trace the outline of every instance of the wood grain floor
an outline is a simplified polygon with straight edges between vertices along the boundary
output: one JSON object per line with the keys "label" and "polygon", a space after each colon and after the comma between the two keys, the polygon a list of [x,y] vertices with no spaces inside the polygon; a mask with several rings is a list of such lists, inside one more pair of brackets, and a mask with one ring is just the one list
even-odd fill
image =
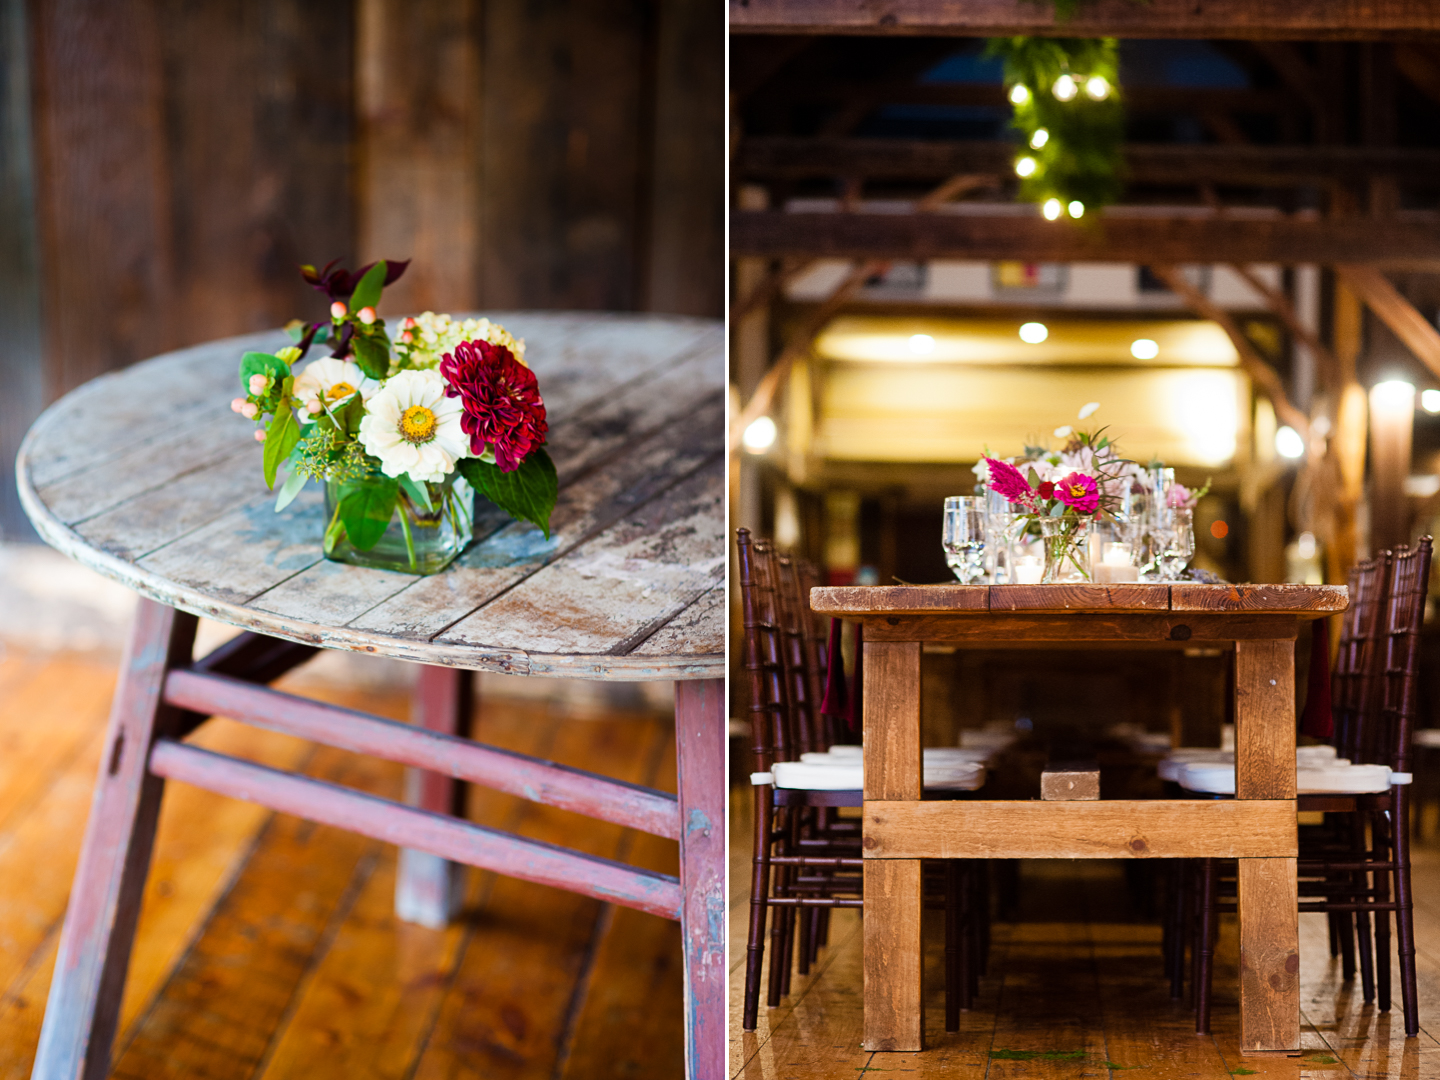
{"label": "wood grain floor", "polygon": [[792,993],[777,1009],[762,1008],[757,1032],[741,1032],[740,1013],[748,913],[750,794],[747,789],[731,802],[731,1076],[796,1080],[884,1075],[1007,1080],[1098,1077],[1182,1078],[1225,1080],[1229,1077],[1430,1080],[1440,1075],[1440,847],[1418,846],[1414,858],[1422,1034],[1406,1041],[1398,1005],[1387,1015],[1363,1004],[1358,986],[1341,983],[1337,963],[1330,960],[1323,915],[1301,915],[1303,1052],[1293,1057],[1243,1057],[1238,1053],[1237,936],[1233,915],[1224,917],[1217,964],[1214,1035],[1196,1036],[1190,1010],[1170,1000],[1159,958],[1159,927],[1135,912],[1121,863],[1096,861],[1025,863],[1016,921],[995,924],[991,967],[975,1010],[962,1015],[960,1033],[944,1033],[939,925],[927,925],[925,1053],[869,1053],[860,1049],[862,1014],[861,924],[858,911],[834,911],[829,945],[808,980],[795,977]]}
{"label": "wood grain floor", "polygon": [[[167,793],[124,1002],[113,1076],[142,1080],[169,1078],[556,1078],[673,1077],[683,1072],[682,979],[679,931],[674,923],[552,889],[471,871],[467,918],[444,932],[396,923],[392,910],[396,856],[392,847],[176,784]],[[28,654],[12,648],[0,660],[0,1080],[29,1077],[115,676],[114,658]],[[481,702],[478,733],[489,742],[674,791],[673,723],[655,710],[583,709],[562,701],[494,699]],[[470,816],[529,836],[675,873],[675,843],[490,792],[474,792]],[[402,793],[402,769],[218,719],[194,739],[202,745],[391,797]],[[402,690],[328,691],[307,683],[303,693],[403,719],[409,704]]]}

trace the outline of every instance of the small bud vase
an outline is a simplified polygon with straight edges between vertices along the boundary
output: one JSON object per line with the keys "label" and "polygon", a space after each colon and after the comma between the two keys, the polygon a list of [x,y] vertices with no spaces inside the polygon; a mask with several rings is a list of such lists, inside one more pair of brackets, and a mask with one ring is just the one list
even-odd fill
{"label": "small bud vase", "polygon": [[326,481],[325,501],[328,524],[324,538],[324,554],[327,559],[372,568],[427,575],[442,571],[466,548],[472,537],[474,494],[464,479],[453,473],[444,482],[424,484],[431,503],[428,508],[418,503],[402,486],[397,494],[387,527],[375,545],[362,551],[350,541],[339,513],[341,499],[374,480]]}
{"label": "small bud vase", "polygon": [[1044,549],[1044,564],[1042,584],[1090,582],[1092,578],[1089,533],[1092,522],[1092,517],[1068,514],[1058,517],[1044,517],[1039,519]]}

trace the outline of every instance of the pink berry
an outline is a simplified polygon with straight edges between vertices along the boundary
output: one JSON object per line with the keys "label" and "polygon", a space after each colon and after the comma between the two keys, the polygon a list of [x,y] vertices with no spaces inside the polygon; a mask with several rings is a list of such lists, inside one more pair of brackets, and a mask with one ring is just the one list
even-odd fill
{"label": "pink berry", "polygon": [[405,343],[409,343],[413,341],[413,335],[410,331],[406,330],[399,335],[399,340]]}
{"label": "pink berry", "polygon": [[333,320],[338,320],[342,319],[348,314],[348,309],[345,303],[337,300],[333,302],[330,309]]}
{"label": "pink berry", "polygon": [[237,397],[229,404],[233,412],[240,413],[247,402],[242,398]]}
{"label": "pink berry", "polygon": [[308,412],[312,415],[318,415],[323,409],[323,407],[319,400],[313,400],[306,405],[306,407]]}
{"label": "pink berry", "polygon": [[259,395],[263,394],[267,391],[269,380],[267,376],[263,374],[258,373],[251,376],[248,383],[249,390],[252,394]]}
{"label": "pink berry", "polygon": [[358,318],[361,323],[365,325],[372,325],[376,320],[376,313],[373,307],[367,307],[361,309],[358,314]]}
{"label": "pink berry", "polygon": [[258,406],[254,403],[246,401],[242,403],[239,411],[246,419],[254,419],[258,414]]}
{"label": "pink berry", "polygon": [[266,431],[262,429],[257,429],[254,434],[255,440],[258,442],[264,442],[266,439]]}
{"label": "pink berry", "polygon": [[402,322],[401,327],[405,330],[413,329],[417,325],[415,319],[411,317],[406,317]]}

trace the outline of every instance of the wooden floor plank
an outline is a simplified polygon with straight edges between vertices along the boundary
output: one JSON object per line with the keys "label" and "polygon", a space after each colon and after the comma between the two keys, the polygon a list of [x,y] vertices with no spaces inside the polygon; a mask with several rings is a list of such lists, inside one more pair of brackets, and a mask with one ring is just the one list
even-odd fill
{"label": "wooden floor plank", "polygon": [[[414,1073],[416,1080],[472,1075],[494,1078],[551,1076],[558,1060],[566,1021],[576,999],[577,983],[594,953],[597,923],[604,905],[580,895],[501,877],[496,883],[465,946],[464,955],[433,1032]],[[657,721],[605,720],[565,724],[557,737],[553,758],[633,782],[642,782],[656,767],[656,753],[663,751],[668,734]],[[582,825],[575,815],[536,804],[530,807],[519,831],[528,836],[613,859],[621,849],[627,830],[600,822]],[[681,1062],[653,1063],[654,1075],[679,1075]]]}
{"label": "wooden floor plank", "polygon": [[[607,914],[607,923],[586,981],[586,989],[560,1075],[567,1080],[618,1080],[646,1075],[656,1062],[684,1060],[683,961],[679,923],[613,904]],[[678,851],[675,842],[643,833],[635,833],[625,860],[639,867],[678,875]],[[660,773],[648,783],[667,791],[676,791],[674,738],[662,748]]]}
{"label": "wooden floor plank", "polygon": [[[407,1077],[433,1026],[443,996],[447,994],[468,928],[462,921],[440,932],[398,921],[394,915],[396,850],[387,848],[324,956],[319,958],[297,994],[295,1006],[261,1074],[264,1080],[327,1075],[386,1078]],[[476,736],[519,752],[543,756],[549,754],[557,723],[542,707],[482,709]],[[529,803],[477,787],[470,792],[469,817],[503,828],[514,829]],[[482,906],[494,881],[493,875],[471,871],[467,898],[472,911]]]}

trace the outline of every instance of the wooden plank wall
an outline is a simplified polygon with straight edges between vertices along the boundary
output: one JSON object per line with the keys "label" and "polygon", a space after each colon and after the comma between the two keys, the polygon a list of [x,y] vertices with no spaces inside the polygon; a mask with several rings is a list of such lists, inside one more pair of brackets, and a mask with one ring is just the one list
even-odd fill
{"label": "wooden plank wall", "polygon": [[164,350],[320,313],[320,299],[299,281],[295,264],[332,258],[416,258],[387,310],[514,308],[649,310],[718,317],[723,313],[724,12],[711,0],[411,0],[112,0],[101,6],[74,0],[0,0],[0,47],[6,60],[0,95],[0,368],[7,391],[0,399],[0,536],[28,534],[15,501],[10,463],[23,431],[43,403],[98,375]]}

